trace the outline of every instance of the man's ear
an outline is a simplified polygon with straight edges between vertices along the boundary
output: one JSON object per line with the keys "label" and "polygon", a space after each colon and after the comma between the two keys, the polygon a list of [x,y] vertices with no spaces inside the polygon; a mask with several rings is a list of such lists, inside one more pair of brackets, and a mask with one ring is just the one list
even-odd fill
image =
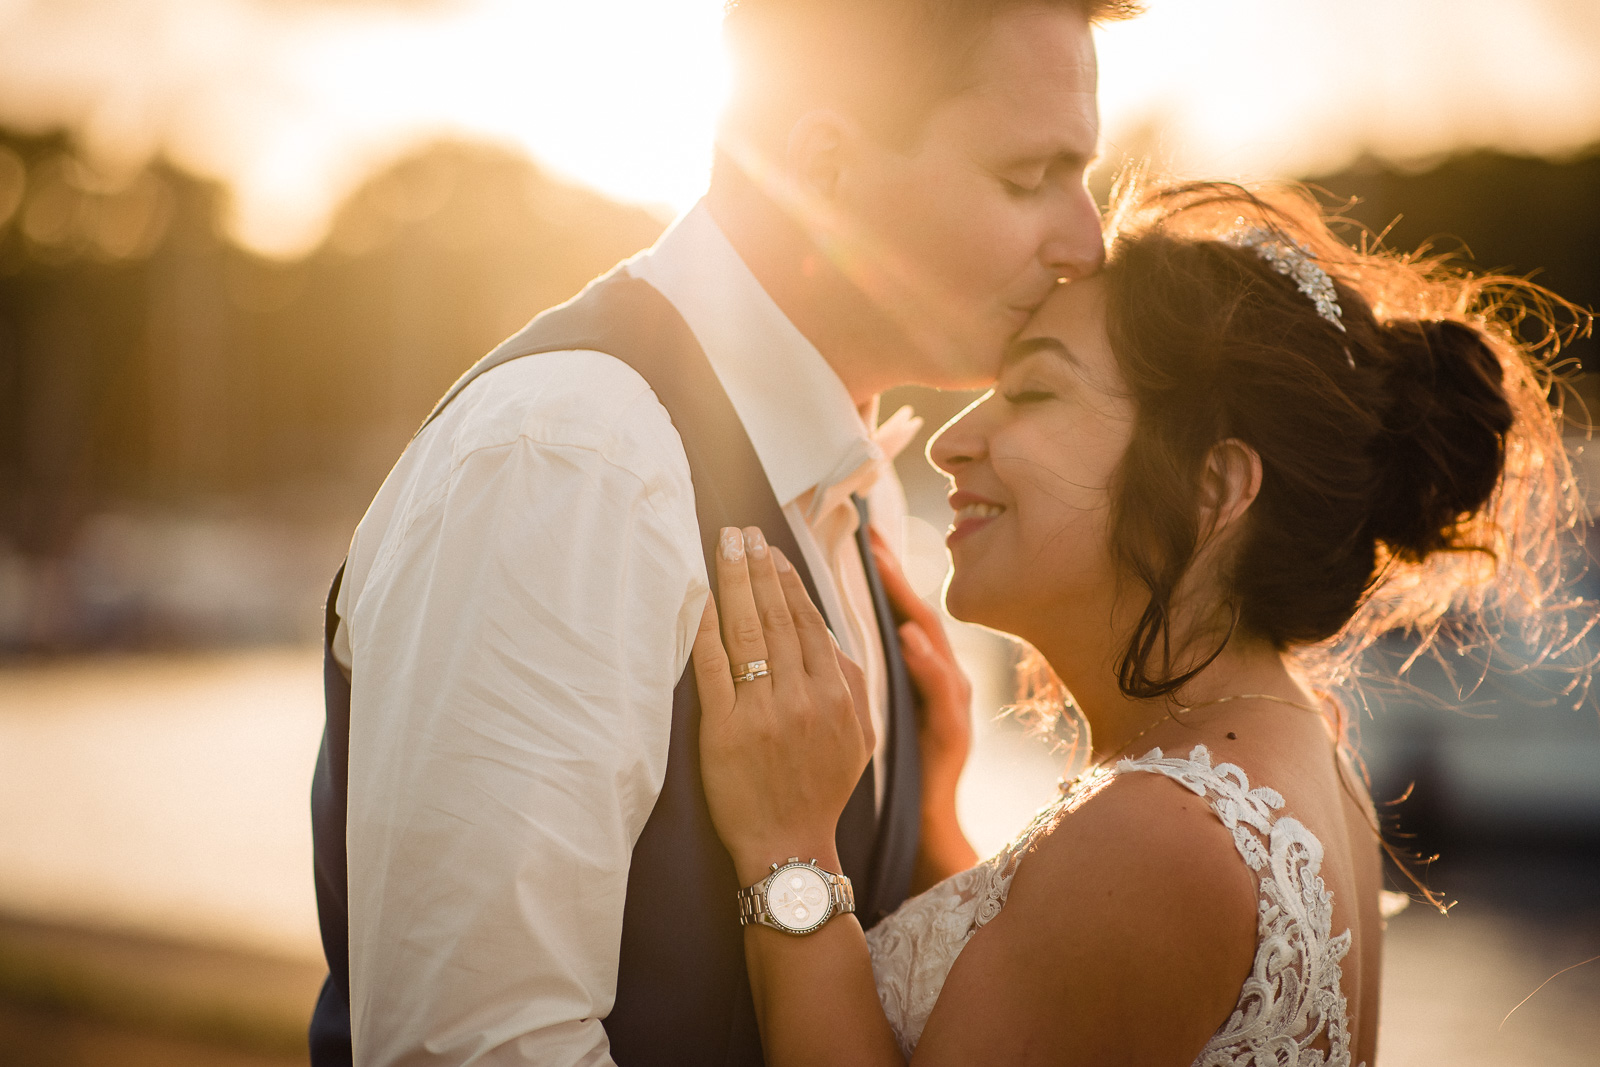
{"label": "man's ear", "polygon": [[839,113],[828,109],[814,109],[803,114],[792,126],[787,146],[787,162],[790,174],[807,195],[829,201],[835,197],[843,170],[848,143],[854,130],[851,121]]}
{"label": "man's ear", "polygon": [[1245,514],[1259,493],[1263,476],[1261,459],[1254,449],[1236,438],[1228,438],[1213,445],[1208,454],[1201,487],[1201,529],[1207,531],[1208,538],[1224,532],[1234,526]]}

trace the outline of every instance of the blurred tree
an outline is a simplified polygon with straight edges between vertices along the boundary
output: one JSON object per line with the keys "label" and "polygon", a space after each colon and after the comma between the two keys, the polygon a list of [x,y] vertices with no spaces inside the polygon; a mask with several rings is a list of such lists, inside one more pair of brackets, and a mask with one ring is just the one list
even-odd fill
{"label": "blurred tree", "polygon": [[[1467,254],[1477,269],[1525,275],[1579,305],[1591,309],[1600,307],[1600,144],[1561,161],[1481,151],[1449,157],[1424,168],[1404,168],[1366,157],[1337,173],[1309,178],[1310,183],[1328,191],[1336,201],[1354,198],[1349,215],[1377,233],[1392,225],[1385,242],[1390,247],[1408,251],[1430,243],[1437,252]],[[1577,340],[1569,351],[1592,373],[1600,371],[1600,341],[1592,337]]]}
{"label": "blurred tree", "polygon": [[27,582],[0,580],[0,598],[26,596],[27,606],[0,604],[0,618],[26,615],[26,625],[0,644],[53,648],[78,643],[84,624],[71,562],[84,521],[106,507],[153,503],[180,509],[219,499],[260,499],[348,516],[361,508],[434,400],[471,361],[540,310],[574,294],[588,279],[655,240],[663,224],[646,212],[553,179],[522,157],[494,147],[454,143],[431,145],[374,176],[344,204],[325,244],[303,260],[276,263],[234,246],[218,235],[223,192],[159,162],[127,174],[105,174],[88,165],[65,136],[0,135],[0,565],[21,560]]}
{"label": "blurred tree", "polygon": [[[663,226],[657,217],[554,179],[512,150],[449,141],[421,149],[372,176],[341,208],[323,245],[302,259],[280,263],[235,247],[218,234],[225,191],[161,163],[113,174],[91,165],[66,136],[0,133],[0,647],[55,647],[122,639],[139,625],[122,616],[91,625],[78,563],[85,525],[94,515],[141,505],[193,512],[217,500],[252,501],[259,511],[302,513],[345,533],[432,402],[468,364],[536,312],[575,293],[591,277],[652,242]],[[1600,305],[1600,156],[1600,150],[1557,162],[1484,153],[1448,159],[1425,171],[1407,171],[1371,160],[1314,180],[1335,196],[1360,198],[1350,214],[1377,230],[1400,217],[1388,243],[1406,249],[1431,239],[1443,251],[1464,243],[1480,265],[1530,273],[1580,305]],[[888,402],[911,401],[938,422],[967,398],[899,389]],[[933,497],[940,489],[912,455],[912,490]],[[1577,347],[1594,367],[1597,348]]]}

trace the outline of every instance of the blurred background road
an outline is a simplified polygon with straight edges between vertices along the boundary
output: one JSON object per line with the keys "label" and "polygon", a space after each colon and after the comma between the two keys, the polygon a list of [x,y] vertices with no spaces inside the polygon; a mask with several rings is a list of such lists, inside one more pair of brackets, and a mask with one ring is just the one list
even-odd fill
{"label": "blurred background road", "polygon": [[[305,1063],[302,1032],[323,975],[308,868],[306,784],[320,733],[318,657],[304,648],[123,657],[17,666],[0,673],[0,931],[0,1063],[11,1065],[282,1065]],[[1444,917],[1416,903],[1392,922],[1387,936],[1380,1063],[1398,1065],[1592,1065],[1600,1037],[1600,965],[1560,970],[1600,954],[1600,854],[1595,837],[1551,832],[1542,820],[1501,827],[1516,834],[1475,840],[1474,781],[1446,779],[1468,801],[1437,816],[1467,815],[1474,821],[1432,831],[1447,857],[1428,873],[1429,886],[1460,902]],[[982,851],[997,849],[1053,792],[1061,768],[1049,745],[1008,721],[983,717],[960,798],[963,821]],[[998,663],[987,635],[965,632],[962,651],[975,663]],[[979,705],[992,708],[1002,697],[1003,671],[979,674]],[[1486,721],[1463,719],[1458,741]]]}
{"label": "blurred background road", "polygon": [[[0,1067],[295,1064],[321,972],[311,891],[306,797],[321,718],[317,652],[321,596],[362,510],[417,423],[459,371],[529,317],[650,242],[703,185],[721,79],[715,27],[722,0],[615,0],[577,5],[498,0],[0,0]],[[1101,32],[1106,161],[1094,181],[1103,194],[1120,160],[1151,155],[1185,176],[1302,177],[1401,250],[1432,247],[1537,279],[1580,306],[1600,306],[1600,15],[1591,0],[1213,0],[1150,0],[1145,18]],[[1415,903],[1389,926],[1381,1051],[1385,1067],[1595,1064],[1599,1055],[1600,956],[1600,709],[1592,695],[1560,693],[1595,642],[1530,671],[1527,650],[1508,649],[1477,687],[1470,658],[1451,673],[1424,659],[1401,687],[1373,685],[1359,732],[1377,800],[1390,802],[1393,840],[1434,862],[1425,880],[1458,905],[1445,917]],[[977,683],[978,744],[961,793],[961,817],[980,846],[995,848],[1052,792],[1060,767],[1048,744],[994,713],[1010,699],[1011,648],[993,635],[958,627],[954,638]],[[912,447],[899,461],[916,519],[907,530],[908,569],[930,596],[940,583],[943,488]],[[1567,348],[1575,393],[1600,412],[1600,346],[1580,337]],[[884,405],[913,404],[934,429],[972,397],[900,389]],[[1600,455],[1575,416],[1568,439],[1589,500],[1600,503]],[[1599,543],[1573,544],[1573,596],[1600,602]],[[1369,671],[1380,677],[1408,651],[1398,640],[1375,651]]]}

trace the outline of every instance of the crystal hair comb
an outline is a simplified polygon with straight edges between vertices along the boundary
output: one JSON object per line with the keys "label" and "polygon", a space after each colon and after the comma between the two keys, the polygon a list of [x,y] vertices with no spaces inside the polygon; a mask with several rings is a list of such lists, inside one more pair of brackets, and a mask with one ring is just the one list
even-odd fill
{"label": "crystal hair comb", "polygon": [[1236,248],[1249,249],[1279,273],[1293,280],[1301,292],[1315,304],[1318,314],[1343,332],[1347,332],[1332,279],[1317,263],[1309,248],[1267,228],[1247,225],[1246,220],[1240,217],[1235,231],[1222,238],[1222,242]]}

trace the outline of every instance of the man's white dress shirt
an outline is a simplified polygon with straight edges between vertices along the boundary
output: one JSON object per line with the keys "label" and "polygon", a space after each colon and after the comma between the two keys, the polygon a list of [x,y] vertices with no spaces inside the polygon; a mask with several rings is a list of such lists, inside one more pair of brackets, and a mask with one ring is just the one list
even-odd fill
{"label": "man's white dress shirt", "polygon": [[[639,374],[611,356],[574,350],[516,359],[475,380],[404,453],[355,532],[339,601],[335,654],[352,673],[348,834],[352,1028],[357,1065],[611,1064],[602,1019],[613,1006],[630,855],[665,780],[673,690],[685,669],[708,587],[686,456],[667,413]],[[879,748],[877,794],[882,803],[886,684],[882,653],[854,546],[853,489],[868,491],[875,525],[899,535],[905,502],[885,453],[830,366],[769,298],[701,203],[626,268],[658,289],[684,317],[733,403],[803,551],[841,646],[868,671]],[[878,436],[893,454],[909,438],[915,423],[898,413]]]}

